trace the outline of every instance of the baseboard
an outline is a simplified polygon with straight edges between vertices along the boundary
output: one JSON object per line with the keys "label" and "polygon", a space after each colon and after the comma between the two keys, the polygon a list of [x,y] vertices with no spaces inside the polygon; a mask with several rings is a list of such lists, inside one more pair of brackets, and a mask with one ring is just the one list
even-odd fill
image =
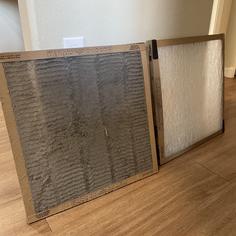
{"label": "baseboard", "polygon": [[235,73],[236,69],[235,67],[226,67],[225,70],[225,77],[228,78],[234,78],[235,77]]}

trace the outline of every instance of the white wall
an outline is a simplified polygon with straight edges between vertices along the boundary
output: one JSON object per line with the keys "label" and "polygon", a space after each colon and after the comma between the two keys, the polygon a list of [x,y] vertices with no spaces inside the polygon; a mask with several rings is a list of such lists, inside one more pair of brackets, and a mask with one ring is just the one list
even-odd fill
{"label": "white wall", "polygon": [[19,13],[18,7],[17,0],[0,0],[0,52],[2,52],[24,50],[24,48],[21,29]]}
{"label": "white wall", "polygon": [[114,44],[119,44],[143,41],[154,38],[165,38],[208,34],[212,5],[213,0],[19,0],[22,19],[23,30],[25,41],[25,45],[27,49],[40,49],[59,48],[63,47],[63,37],[68,37],[85,36],[85,46],[94,46]]}
{"label": "white wall", "polygon": [[232,4],[230,17],[229,21],[228,28],[226,35],[226,59],[225,63],[226,67],[226,76],[229,77],[233,77],[235,73],[236,65],[236,1],[234,0],[233,0]]}

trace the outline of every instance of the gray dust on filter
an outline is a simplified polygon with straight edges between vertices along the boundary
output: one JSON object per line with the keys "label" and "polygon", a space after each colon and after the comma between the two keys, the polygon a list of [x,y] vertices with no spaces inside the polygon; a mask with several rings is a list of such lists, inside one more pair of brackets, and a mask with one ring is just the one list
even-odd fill
{"label": "gray dust on filter", "polygon": [[124,53],[102,54],[96,55],[61,58],[45,59],[28,61],[4,63],[4,68],[15,115],[21,142],[35,210],[38,215],[43,214],[50,209],[67,201],[72,200],[126,179],[137,174],[152,169],[152,162],[144,87],[142,64],[140,52],[126,52]]}

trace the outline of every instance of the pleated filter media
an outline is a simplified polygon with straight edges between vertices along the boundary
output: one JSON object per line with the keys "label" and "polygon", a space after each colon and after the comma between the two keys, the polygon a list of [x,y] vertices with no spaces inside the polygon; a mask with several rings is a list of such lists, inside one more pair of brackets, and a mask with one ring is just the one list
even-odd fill
{"label": "pleated filter media", "polygon": [[222,40],[213,40],[211,41],[165,46],[158,48],[162,98],[164,135],[164,159],[167,159],[180,153],[194,144],[222,130],[223,122],[223,73]]}
{"label": "pleated filter media", "polygon": [[[116,53],[111,48],[109,53],[104,53],[105,48],[101,49],[101,54],[97,53],[100,49],[90,49],[90,55],[81,55],[70,57],[47,58],[41,59],[22,60],[1,63],[5,78],[1,78],[3,105],[9,130],[18,173],[23,192],[29,222],[35,221],[62,210],[79,204],[149,175],[157,171],[155,151],[155,141],[152,120],[152,112],[147,106],[150,102],[150,85],[148,88],[148,73],[144,71],[145,58],[141,55],[146,55],[145,46],[143,43],[143,53],[136,46],[126,47],[123,53],[119,46]],[[19,137],[19,141],[13,127],[14,119]],[[40,57],[40,53],[35,52],[35,58]],[[49,52],[55,55],[60,52]],[[18,155],[22,148],[22,156]],[[91,55],[91,50],[96,53]]]}

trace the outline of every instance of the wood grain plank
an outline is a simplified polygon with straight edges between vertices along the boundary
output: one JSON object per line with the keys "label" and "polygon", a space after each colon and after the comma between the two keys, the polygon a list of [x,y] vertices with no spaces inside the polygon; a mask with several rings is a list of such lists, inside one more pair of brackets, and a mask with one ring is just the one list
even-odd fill
{"label": "wood grain plank", "polygon": [[22,198],[18,196],[18,198],[14,200],[10,200],[4,204],[1,204],[0,209],[0,235],[3,236],[7,235],[10,236],[36,236],[43,235],[47,236],[52,235],[51,229],[46,221],[47,220],[43,220],[34,224],[31,226],[27,224],[25,216],[25,212]]}
{"label": "wood grain plank", "polygon": [[[229,184],[227,182],[216,175],[210,173],[205,169],[198,165],[188,163],[188,168],[183,168],[183,163],[180,165],[173,165],[166,168],[157,175],[143,181],[145,185],[139,186],[139,182],[134,184],[128,189],[128,193],[123,189],[106,196],[106,199],[88,203],[84,206],[79,207],[68,212],[67,219],[65,214],[53,216],[47,219],[53,232],[59,235],[64,235],[66,232],[74,234],[89,235],[159,235],[159,233],[167,234],[174,231],[178,224],[183,219],[187,221],[188,215],[202,203],[211,202],[211,198],[215,198],[215,195]],[[182,235],[189,230],[186,225],[186,228],[179,232]],[[191,220],[195,223],[193,216]],[[154,190],[159,188],[159,192]],[[92,228],[87,226],[92,224]],[[174,225],[171,224],[176,221]]]}

